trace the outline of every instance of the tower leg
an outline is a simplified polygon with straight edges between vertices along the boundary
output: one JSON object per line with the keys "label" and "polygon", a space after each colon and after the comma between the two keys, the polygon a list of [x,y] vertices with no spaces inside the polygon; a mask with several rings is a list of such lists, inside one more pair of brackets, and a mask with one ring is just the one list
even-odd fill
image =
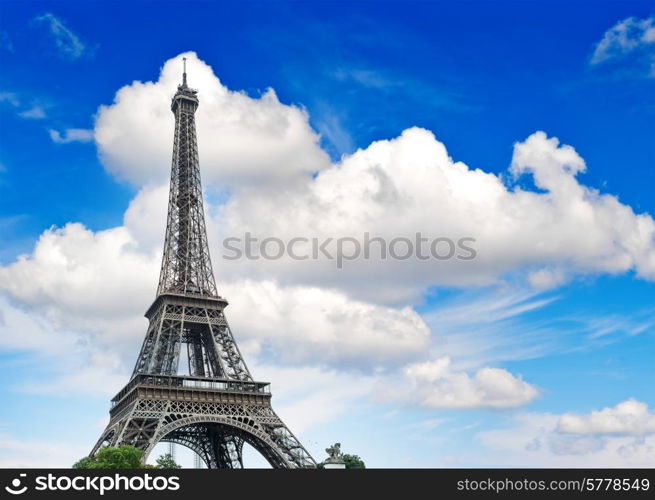
{"label": "tower leg", "polygon": [[209,438],[212,443],[213,450],[217,460],[218,468],[224,468],[239,469],[243,468],[242,447],[243,449],[243,439],[233,435],[222,428],[209,428]]}

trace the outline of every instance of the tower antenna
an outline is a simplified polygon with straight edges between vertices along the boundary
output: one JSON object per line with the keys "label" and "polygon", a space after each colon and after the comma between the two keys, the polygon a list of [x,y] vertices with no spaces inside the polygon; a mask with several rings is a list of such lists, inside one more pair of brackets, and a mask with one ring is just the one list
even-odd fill
{"label": "tower antenna", "polygon": [[183,86],[186,87],[187,85],[187,81],[186,76],[187,78],[186,69],[186,57],[183,57]]}

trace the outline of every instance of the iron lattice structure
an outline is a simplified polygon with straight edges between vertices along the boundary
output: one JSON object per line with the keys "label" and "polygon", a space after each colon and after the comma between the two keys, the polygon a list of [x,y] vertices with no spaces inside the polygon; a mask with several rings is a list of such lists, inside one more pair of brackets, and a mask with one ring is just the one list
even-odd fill
{"label": "iron lattice structure", "polygon": [[196,91],[188,87],[185,68],[182,82],[172,100],[171,109],[175,116],[175,130],[165,245],[156,299],[146,313],[149,326],[130,381],[112,400],[109,423],[90,454],[95,454],[101,447],[128,444],[144,449],[144,460],[158,442],[178,443],[193,450],[208,468],[243,468],[242,451],[244,442],[250,444],[275,468],[316,468],[315,461],[272,409],[269,383],[254,381],[239,351],[224,313],[228,302],[218,295],[209,255],[205,225],[195,125],[195,112],[199,104]]}

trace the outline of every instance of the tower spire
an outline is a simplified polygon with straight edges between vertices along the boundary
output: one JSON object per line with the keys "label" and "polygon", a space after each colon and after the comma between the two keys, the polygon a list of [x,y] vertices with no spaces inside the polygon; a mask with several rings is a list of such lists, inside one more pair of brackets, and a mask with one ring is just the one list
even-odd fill
{"label": "tower spire", "polygon": [[186,75],[186,58],[183,58],[183,84],[179,86],[171,104],[171,109],[175,117],[175,134],[172,163],[167,224],[162,265],[157,295],[168,293],[185,294],[218,297],[208,247],[202,196],[194,114],[199,104],[197,92],[187,86]]}

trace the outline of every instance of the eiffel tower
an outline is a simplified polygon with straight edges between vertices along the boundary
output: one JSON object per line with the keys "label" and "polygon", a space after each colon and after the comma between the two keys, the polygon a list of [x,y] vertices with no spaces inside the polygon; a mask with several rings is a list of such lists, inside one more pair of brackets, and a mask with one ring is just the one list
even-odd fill
{"label": "eiffel tower", "polygon": [[175,129],[165,245],[156,299],[145,314],[149,321],[149,326],[131,378],[111,401],[110,421],[92,451],[91,456],[104,446],[132,445],[144,450],[144,461],[158,442],[176,443],[188,447],[203,460],[207,468],[243,468],[242,452],[244,443],[251,445],[275,468],[315,468],[315,461],[272,409],[269,383],[255,381],[244,362],[223,312],[228,302],[218,295],[208,249],[203,206],[194,114],[199,104],[196,91],[187,86],[185,58],[182,82],[172,100],[171,109],[175,117]]}

